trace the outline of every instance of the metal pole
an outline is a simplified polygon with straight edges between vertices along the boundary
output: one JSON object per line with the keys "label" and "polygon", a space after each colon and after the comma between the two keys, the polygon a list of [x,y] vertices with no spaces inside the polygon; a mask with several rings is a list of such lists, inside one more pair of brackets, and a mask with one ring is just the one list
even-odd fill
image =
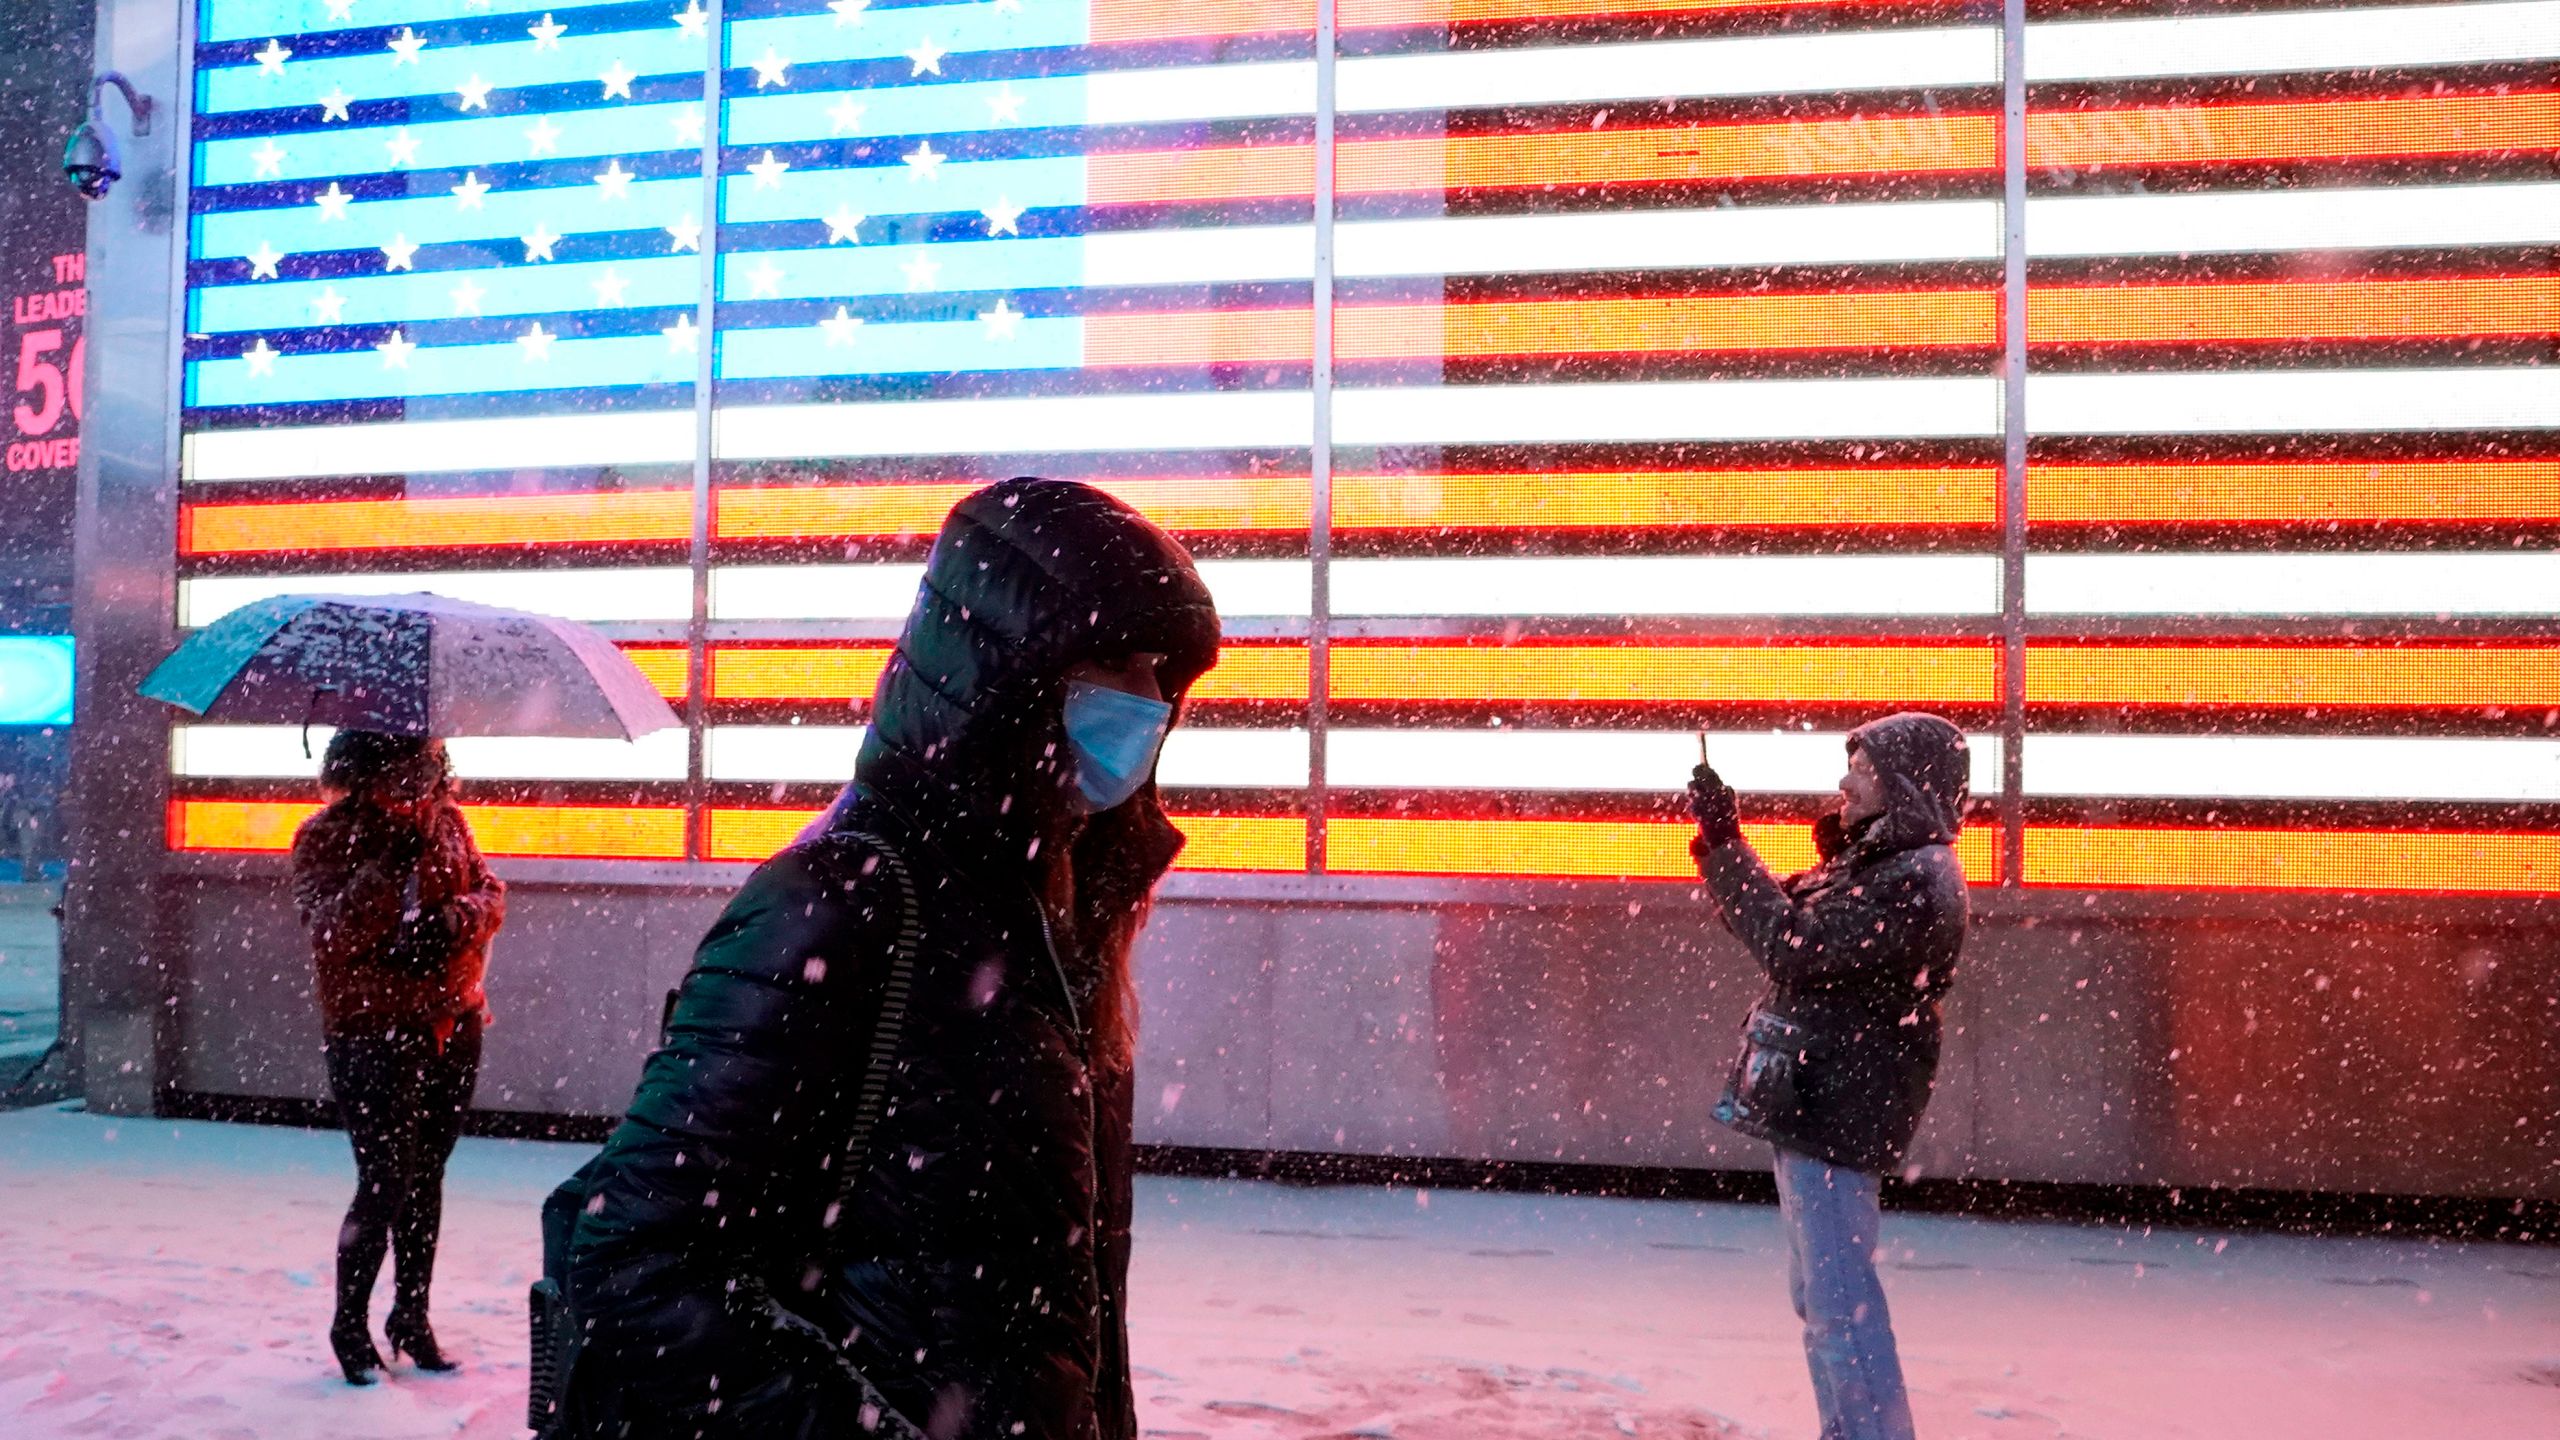
{"label": "metal pole", "polygon": [[2004,275],[2003,304],[2004,459],[2002,517],[2003,768],[2001,801],[2003,885],[2020,885],[2024,851],[2023,754],[2026,737],[2027,622],[2025,604],[2027,526],[2028,436],[2026,411],[2028,270],[2026,238],[2027,102],[2025,66],[2025,0],[2003,0],[2003,60]]}
{"label": "metal pole", "polygon": [[1337,0],[1318,0],[1316,34],[1316,77],[1313,203],[1312,369],[1311,380],[1312,422],[1308,548],[1311,578],[1308,654],[1309,779],[1307,796],[1310,874],[1322,875],[1327,869],[1327,823],[1328,813],[1327,742],[1329,678],[1332,438],[1334,252]]}
{"label": "metal pole", "polygon": [[725,63],[725,0],[706,0],[708,61],[704,69],[704,130],[701,159],[702,227],[698,244],[700,277],[695,320],[697,359],[694,400],[696,424],[689,559],[692,591],[686,642],[686,718],[688,745],[685,803],[687,818],[687,859],[709,859],[707,760],[708,632],[715,383],[715,342],[723,125],[722,104]]}

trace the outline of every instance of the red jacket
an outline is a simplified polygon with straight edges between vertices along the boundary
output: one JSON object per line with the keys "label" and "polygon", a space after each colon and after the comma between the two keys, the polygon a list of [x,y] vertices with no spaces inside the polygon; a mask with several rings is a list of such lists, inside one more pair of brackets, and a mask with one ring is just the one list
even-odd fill
{"label": "red jacket", "polygon": [[[376,1027],[440,1028],[460,1016],[486,1013],[483,984],[489,942],[505,919],[505,887],[489,870],[457,805],[438,800],[412,821],[350,796],[339,800],[304,822],[293,843],[294,898],[312,942],[318,997],[328,1033]],[[442,940],[443,965],[423,972],[400,962],[394,950],[404,931],[404,915],[414,902],[419,916],[413,925]]]}

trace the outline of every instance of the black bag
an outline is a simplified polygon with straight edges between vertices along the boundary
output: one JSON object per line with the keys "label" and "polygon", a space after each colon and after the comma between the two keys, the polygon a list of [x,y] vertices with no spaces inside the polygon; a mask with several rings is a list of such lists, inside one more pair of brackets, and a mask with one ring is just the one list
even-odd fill
{"label": "black bag", "polygon": [[[555,1435],[563,1419],[584,1329],[565,1299],[566,1265],[577,1221],[586,1208],[598,1157],[574,1173],[546,1198],[542,1212],[545,1275],[531,1286],[528,1301],[531,1348],[527,1424],[538,1440]],[[828,838],[856,841],[870,847],[899,892],[901,911],[899,935],[883,985],[882,998],[839,1174],[838,1213],[858,1180],[862,1156],[882,1111],[890,1066],[902,1035],[920,941],[920,915],[914,884],[901,858],[886,842],[866,833],[845,832]],[[665,1046],[681,990],[670,990],[662,1008],[659,1043]]]}
{"label": "black bag", "polygon": [[1804,1134],[1807,1119],[1802,1071],[1812,1059],[1812,1037],[1807,1027],[1762,1007],[1754,1010],[1744,1028],[1743,1045],[1727,1088],[1714,1113],[1719,1121],[1755,1134]]}

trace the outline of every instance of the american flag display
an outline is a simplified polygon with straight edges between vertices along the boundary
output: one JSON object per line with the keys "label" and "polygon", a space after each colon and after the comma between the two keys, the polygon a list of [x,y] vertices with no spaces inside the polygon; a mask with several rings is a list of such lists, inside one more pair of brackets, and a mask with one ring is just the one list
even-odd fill
{"label": "american flag display", "polygon": [[[2560,387],[2551,376],[2560,235],[2560,2],[2030,4],[2023,33],[2024,127],[2008,125],[2001,6],[1944,0],[1216,0],[764,0],[516,5],[513,0],[199,0],[187,345],[181,623],[285,589],[431,589],[598,621],[699,720],[641,747],[491,740],[457,745],[484,841],[497,853],[737,861],[770,854],[849,772],[864,706],[943,510],[975,483],[1022,472],[1106,483],[1194,544],[1232,638],[1164,759],[1197,869],[1685,882],[1692,874],[1675,800],[1703,730],[1773,862],[1799,859],[1854,722],[1899,706],[1940,710],[1974,736],[1976,815],[1963,854],[1977,884],[2537,893],[2560,891]],[[306,811],[309,769],[292,735],[189,726],[178,737],[174,846],[274,849]]]}

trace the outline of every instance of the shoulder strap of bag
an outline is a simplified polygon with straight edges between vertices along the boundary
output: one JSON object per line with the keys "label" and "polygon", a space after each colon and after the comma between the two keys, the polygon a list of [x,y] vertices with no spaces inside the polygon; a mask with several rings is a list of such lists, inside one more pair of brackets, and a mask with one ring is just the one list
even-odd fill
{"label": "shoulder strap of bag", "polygon": [[864,832],[837,832],[840,838],[859,842],[873,852],[898,893],[900,909],[898,936],[882,989],[880,1005],[844,1151],[840,1157],[836,1203],[830,1213],[830,1223],[844,1212],[861,1174],[871,1138],[883,1111],[891,1066],[903,1034],[917,962],[921,930],[920,910],[913,879],[895,848],[877,836]]}

